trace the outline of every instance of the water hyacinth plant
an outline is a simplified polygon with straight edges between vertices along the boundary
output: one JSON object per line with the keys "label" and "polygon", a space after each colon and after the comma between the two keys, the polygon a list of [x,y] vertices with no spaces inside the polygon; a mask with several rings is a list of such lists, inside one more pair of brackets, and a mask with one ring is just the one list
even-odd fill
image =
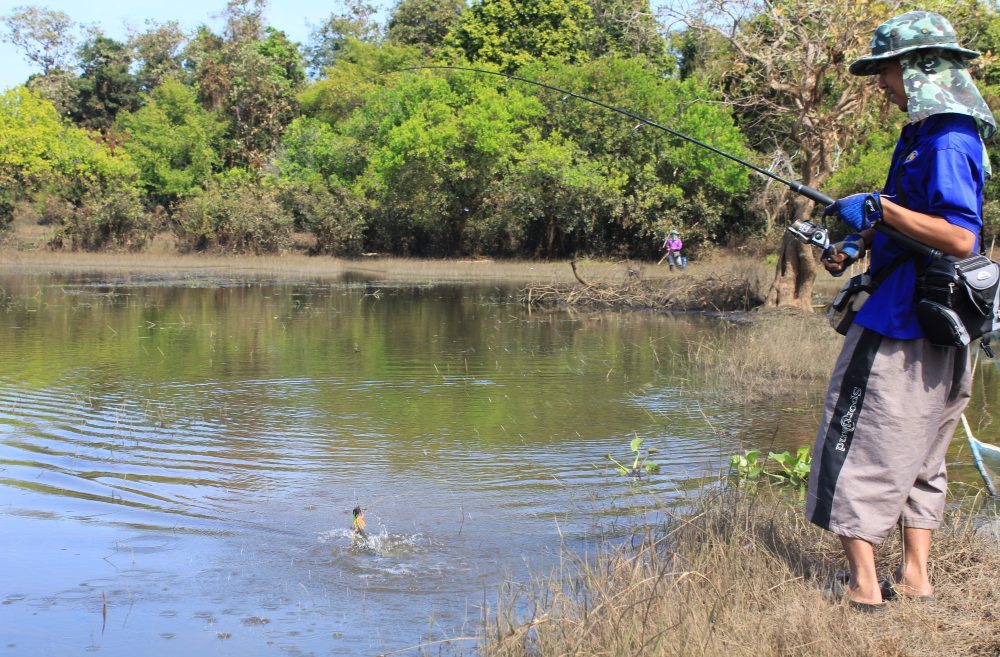
{"label": "water hyacinth plant", "polygon": [[752,449],[745,452],[741,455],[734,455],[730,460],[730,465],[731,471],[734,477],[743,482],[757,482],[764,470],[764,461],[760,459],[760,449]]}
{"label": "water hyacinth plant", "polygon": [[[754,449],[732,456],[730,460],[730,476],[742,482],[755,485],[765,474],[776,483],[802,494],[806,492],[809,473],[811,469],[812,457],[808,445],[797,449],[794,455],[787,451],[779,453],[769,452],[767,458],[761,458],[759,449]],[[776,463],[778,468],[767,468],[768,461]]]}
{"label": "water hyacinth plant", "polygon": [[767,474],[781,484],[802,493],[806,490],[812,459],[809,446],[804,446],[797,449],[794,456],[787,451],[781,453],[769,452],[769,459],[779,464],[781,469]]}
{"label": "water hyacinth plant", "polygon": [[630,443],[630,449],[633,454],[633,460],[631,466],[626,465],[614,458],[611,454],[607,454],[606,458],[614,464],[621,475],[630,477],[634,479],[641,479],[643,474],[650,475],[660,472],[660,464],[649,460],[650,455],[655,454],[658,450],[654,448],[641,449],[644,442],[643,438],[635,437]]}

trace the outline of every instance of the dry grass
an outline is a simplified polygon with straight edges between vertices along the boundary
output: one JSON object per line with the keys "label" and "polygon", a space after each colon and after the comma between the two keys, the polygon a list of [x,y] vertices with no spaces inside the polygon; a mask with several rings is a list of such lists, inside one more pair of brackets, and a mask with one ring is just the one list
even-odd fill
{"label": "dry grass", "polygon": [[764,398],[781,396],[801,390],[804,383],[815,387],[828,379],[844,339],[830,327],[824,314],[787,311],[769,311],[761,309],[749,315],[749,321],[728,324],[723,331],[714,333],[698,341],[688,343],[687,360],[691,367],[694,386],[721,391],[730,401],[744,403]]}
{"label": "dry grass", "polygon": [[[980,535],[973,528],[970,506],[951,512],[947,526],[936,532],[931,565],[939,599],[929,603],[896,601],[879,614],[862,614],[823,593],[844,565],[835,539],[805,522],[799,507],[766,491],[754,494],[731,489],[704,492],[687,513],[672,516],[658,534],[646,534],[640,547],[609,547],[592,559],[568,559],[560,570],[526,588],[509,582],[502,591],[497,611],[492,611],[480,653],[483,657],[529,657],[600,655],[739,657],[840,657],[847,655],[862,657],[995,657],[1000,649],[1000,612],[995,575],[1000,569],[1000,550],[995,537]],[[878,549],[878,561],[887,572],[893,568],[901,550],[893,539]]]}

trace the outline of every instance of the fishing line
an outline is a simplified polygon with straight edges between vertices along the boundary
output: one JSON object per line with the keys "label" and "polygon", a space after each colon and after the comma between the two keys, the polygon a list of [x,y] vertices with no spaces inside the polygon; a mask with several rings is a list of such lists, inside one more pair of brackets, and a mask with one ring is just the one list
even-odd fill
{"label": "fishing line", "polygon": [[[400,72],[408,72],[422,70],[455,70],[495,76],[532,85],[546,89],[599,106],[660,130],[726,158],[785,185],[795,192],[825,207],[835,203],[834,199],[798,181],[788,179],[702,141],[627,110],[609,104],[553,85],[505,73],[478,68],[449,65],[423,65],[387,71],[383,75]],[[799,241],[816,246],[823,250],[824,258],[836,253],[829,241],[827,230],[808,221],[797,221],[787,229]],[[914,251],[936,258],[943,257],[943,252],[914,240],[882,222],[878,222],[874,228]]]}

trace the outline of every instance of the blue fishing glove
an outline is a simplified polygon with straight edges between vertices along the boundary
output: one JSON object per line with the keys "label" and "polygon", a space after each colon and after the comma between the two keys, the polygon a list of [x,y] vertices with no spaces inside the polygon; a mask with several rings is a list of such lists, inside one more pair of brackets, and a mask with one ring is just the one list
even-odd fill
{"label": "blue fishing glove", "polygon": [[837,272],[831,272],[833,276],[838,277],[842,275],[856,260],[862,256],[866,248],[866,244],[862,235],[857,233],[847,236],[841,241],[833,245],[833,252],[844,254],[845,258],[841,264],[841,269]]}
{"label": "blue fishing glove", "polygon": [[861,231],[869,228],[882,219],[882,207],[879,192],[872,192],[848,196],[838,200],[824,209],[824,216],[834,215],[856,231]]}

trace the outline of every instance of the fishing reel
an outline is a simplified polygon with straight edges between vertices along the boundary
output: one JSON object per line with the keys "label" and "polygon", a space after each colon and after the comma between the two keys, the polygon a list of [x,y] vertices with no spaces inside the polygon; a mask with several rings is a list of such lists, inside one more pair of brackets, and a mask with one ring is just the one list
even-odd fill
{"label": "fishing reel", "polygon": [[808,220],[795,221],[787,230],[797,240],[803,243],[815,246],[821,249],[823,258],[830,258],[835,254],[835,250],[832,246],[829,237],[828,230]]}

